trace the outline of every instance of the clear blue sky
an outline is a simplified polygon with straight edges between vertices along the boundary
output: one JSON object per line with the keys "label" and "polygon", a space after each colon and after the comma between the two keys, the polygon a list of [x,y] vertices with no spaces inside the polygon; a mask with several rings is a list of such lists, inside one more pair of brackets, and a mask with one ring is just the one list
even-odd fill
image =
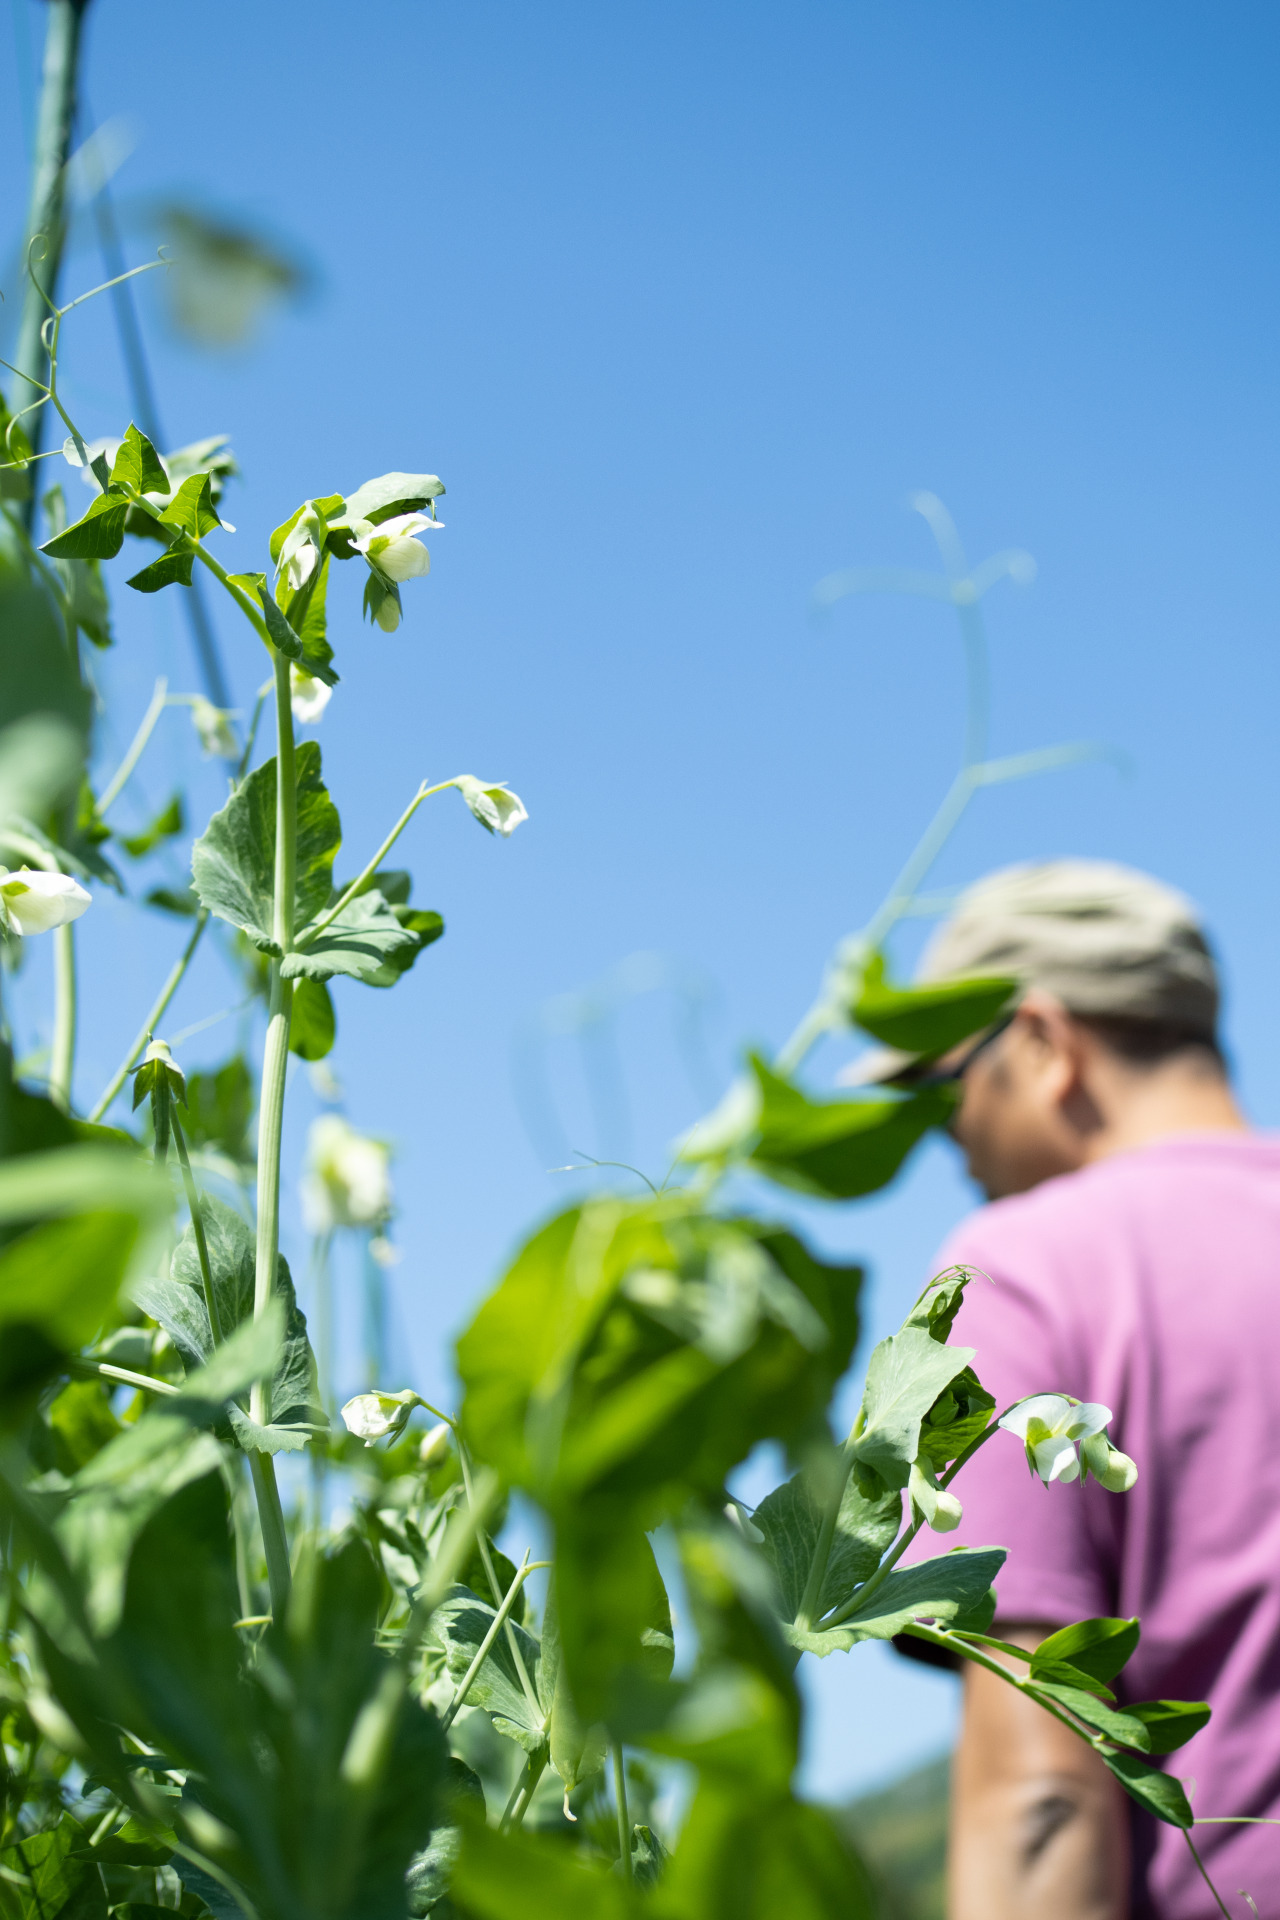
{"label": "clear blue sky", "polygon": [[[395,1137],[400,1202],[396,1362],[425,1388],[448,1393],[448,1339],[523,1227],[573,1188],[521,1125],[512,1052],[544,1006],[643,952],[710,999],[704,1080],[717,1087],[743,1038],[776,1045],[808,1000],[831,944],[872,909],[949,777],[958,744],[959,651],[945,611],[877,599],[810,617],[813,582],[848,564],[930,565],[931,542],[905,496],[929,486],[952,506],[972,558],[1015,544],[1037,557],[1037,583],[990,596],[996,752],[1086,737],[1124,749],[1133,771],[1094,767],[986,796],[941,863],[939,885],[1016,858],[1076,852],[1124,858],[1184,885],[1217,930],[1229,984],[1228,1029],[1250,1110],[1265,1125],[1280,1116],[1275,834],[1277,799],[1277,13],[1267,6],[795,2],[619,6],[475,0],[468,7],[229,1],[214,11],[92,0],[88,74],[94,115],[131,117],[139,144],[115,183],[124,208],[173,190],[274,224],[317,262],[322,291],[242,354],[201,357],[166,336],[154,288],[141,297],[171,443],[229,430],[246,474],[227,501],[237,566],[261,565],[264,534],[300,500],[396,467],[440,472],[448,487],[430,581],[407,589],[405,626],[390,639],[360,624],[353,580],[333,627],[343,682],[319,733],[353,857],[373,845],[422,778],[469,770],[514,783],[532,816],[509,845],[487,843],[456,802],[421,815],[405,847],[421,899],[446,913],[449,935],[393,996],[339,986],[339,1070],[353,1121]],[[867,1653],[814,1674],[812,1786],[832,1793],[936,1749],[950,1724],[950,1685]],[[672,997],[658,992],[622,1010],[613,1037],[629,1111],[595,1131],[573,1040],[553,1039],[548,1056],[570,1144],[660,1168],[667,1141],[702,1107],[673,1036]],[[943,1233],[973,1199],[939,1143],[875,1204],[809,1215],[824,1245],[869,1254],[871,1331],[896,1320]],[[77,1084],[87,1102],[113,1066],[176,948],[173,926],[156,921],[144,956],[109,900],[83,924],[88,1019]],[[156,672],[195,684],[173,596],[129,596],[118,562],[120,646],[103,674],[123,713],[140,712]],[[68,386],[90,432],[119,432],[130,410],[106,312],[90,311],[67,347]],[[8,243],[21,221],[23,47],[44,32],[37,0],[12,0],[17,58],[0,62]],[[190,769],[190,735],[171,717],[141,783],[154,802]],[[228,1004],[227,979],[211,961],[174,1007],[173,1031]],[[218,614],[238,701],[247,704],[264,662]],[[235,1027],[223,1022],[184,1049],[188,1065],[223,1057]],[[311,1097],[302,1080],[286,1151],[295,1169]],[[26,992],[33,1032],[44,956],[33,954]],[[88,252],[72,260],[67,285],[97,277]]]}

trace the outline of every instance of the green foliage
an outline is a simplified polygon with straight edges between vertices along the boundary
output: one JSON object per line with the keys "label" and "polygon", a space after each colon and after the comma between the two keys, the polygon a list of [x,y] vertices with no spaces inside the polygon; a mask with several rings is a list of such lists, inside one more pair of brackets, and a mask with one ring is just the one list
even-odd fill
{"label": "green foliage", "polygon": [[136,493],[170,494],[171,482],[160,459],[150,441],[130,422],[117,451],[109,476],[111,484],[126,487]]}
{"label": "green foliage", "polygon": [[180,537],[157,558],[127,580],[129,586],[142,593],[156,592],[171,584],[191,585],[195,552],[186,537]]}
{"label": "green foliage", "polygon": [[[240,1446],[263,1452],[298,1451],[329,1424],[320,1404],[315,1362],[287,1262],[278,1255],[274,1293],[285,1313],[284,1337],[271,1380],[271,1423],[265,1428],[249,1419],[242,1397],[229,1411],[232,1429]],[[166,1330],[189,1368],[207,1366],[216,1349],[204,1293],[194,1229],[188,1226],[173,1256],[170,1277],[144,1280],[133,1287],[133,1299]],[[206,1196],[201,1208],[221,1337],[254,1321],[255,1236],[240,1215],[220,1200]]]}
{"label": "green foliage", "polygon": [[168,803],[140,833],[122,837],[121,844],[132,857],[141,858],[165,840],[181,835],[186,827],[185,810],[181,794],[175,794]]}
{"label": "green foliage", "polygon": [[214,1147],[233,1162],[243,1162],[249,1158],[249,1128],[253,1112],[254,1090],[252,1076],[244,1057],[237,1055],[215,1070],[194,1073],[188,1077],[184,1128],[189,1143],[193,1148]]}
{"label": "green foliage", "polygon": [[746,1157],[755,1169],[782,1184],[825,1199],[850,1199],[880,1189],[893,1178],[909,1153],[927,1131],[944,1123],[954,1106],[954,1095],[948,1088],[932,1089],[903,1098],[815,1101],[752,1054],[750,1061],[759,1095],[755,1135]]}
{"label": "green foliage", "polygon": [[998,1019],[1007,1008],[1019,984],[1013,978],[992,976],[906,988],[896,987],[887,980],[884,956],[876,953],[867,967],[850,1014],[857,1025],[886,1045],[925,1057],[938,1057]]}
{"label": "green foliage", "polygon": [[95,497],[81,519],[43,543],[41,550],[51,558],[62,560],[98,560],[114,558],[123,543],[129,498],[121,486],[112,486]]}
{"label": "green foliage", "polygon": [[[887,1485],[868,1498],[855,1477],[849,1476],[841,1498],[830,1555],[818,1599],[818,1614],[830,1612],[871,1576],[901,1529],[902,1494]],[[812,1473],[800,1473],[768,1495],[754,1511],[753,1523],[764,1535],[764,1549],[777,1579],[782,1618],[794,1622],[817,1549],[823,1506]]]}
{"label": "green foliage", "polygon": [[809,1632],[794,1627],[787,1635],[793,1645],[821,1656],[837,1651],[845,1651],[865,1639],[891,1639],[908,1630],[919,1620],[962,1624],[983,1604],[1006,1557],[1003,1549],[955,1549],[942,1556],[890,1572],[861,1606],[855,1594],[842,1611],[841,1624]]}
{"label": "green foliage", "polygon": [[[273,935],[273,901],[276,828],[276,761],[273,757],[247,777],[213,818],[193,849],[193,880],[201,901],[211,912],[242,930],[259,950],[279,958],[281,950]],[[322,781],[319,744],[308,740],[298,747],[296,758],[297,847],[294,924],[301,928],[330,898],[333,861],[342,840],[338,813]]]}
{"label": "green foliage", "polygon": [[304,976],[295,980],[293,995],[290,1050],[304,1060],[310,1062],[325,1058],[333,1048],[336,1036],[336,1017],[328,987],[323,981]]}
{"label": "green foliage", "polygon": [[210,476],[208,472],[196,472],[185,478],[159,516],[159,524],[174,527],[191,540],[198,542],[208,533],[220,529],[221,522],[212,502]]}

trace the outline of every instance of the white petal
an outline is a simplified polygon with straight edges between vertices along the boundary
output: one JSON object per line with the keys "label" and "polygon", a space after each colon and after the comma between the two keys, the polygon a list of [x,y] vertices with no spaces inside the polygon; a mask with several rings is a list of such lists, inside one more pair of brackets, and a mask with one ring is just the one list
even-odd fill
{"label": "white petal", "polygon": [[1009,1410],[998,1422],[1000,1427],[1015,1434],[1025,1442],[1029,1426],[1033,1420],[1040,1421],[1052,1431],[1063,1417],[1072,1411],[1069,1401],[1062,1395],[1042,1394],[1028,1398]]}
{"label": "white petal", "polygon": [[375,1393],[356,1396],[341,1408],[341,1416],[349,1431],[361,1438],[374,1439],[382,1437],[390,1431],[396,1416],[394,1412],[389,1416],[384,1410],[381,1397]]}
{"label": "white petal", "polygon": [[1046,1438],[1037,1443],[1033,1451],[1035,1468],[1046,1484],[1057,1482],[1070,1483],[1079,1477],[1080,1469],[1075,1448],[1069,1440],[1059,1435]]}
{"label": "white petal", "polygon": [[24,868],[8,875],[0,883],[0,892],[11,921],[20,933],[27,935],[42,933],[76,920],[88,909],[92,897],[72,876]]}
{"label": "white petal", "polygon": [[294,665],[290,666],[291,706],[295,719],[303,724],[313,724],[319,721],[332,696],[332,688]]}
{"label": "white petal", "polygon": [[429,551],[413,538],[396,538],[384,548],[373,552],[369,556],[389,579],[398,583],[427,574],[430,568]]}
{"label": "white petal", "polygon": [[1098,1403],[1083,1403],[1070,1409],[1069,1417],[1063,1424],[1061,1429],[1070,1439],[1077,1440],[1102,1432],[1107,1426],[1113,1417],[1110,1409]]}

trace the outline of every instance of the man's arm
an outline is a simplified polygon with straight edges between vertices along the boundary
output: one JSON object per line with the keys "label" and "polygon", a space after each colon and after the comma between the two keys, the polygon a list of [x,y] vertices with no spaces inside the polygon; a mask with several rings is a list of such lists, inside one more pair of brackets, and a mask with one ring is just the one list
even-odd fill
{"label": "man's arm", "polygon": [[[1038,1920],[1127,1920],[1129,1909],[1129,1836],[1125,1794],[1092,1749],[1039,1706],[981,1667],[965,1662],[963,1724],[954,1764],[949,1862],[949,1920],[1023,1920],[1032,1912]],[[1032,1648],[1052,1629],[1000,1626],[1000,1634],[1014,1644]]]}

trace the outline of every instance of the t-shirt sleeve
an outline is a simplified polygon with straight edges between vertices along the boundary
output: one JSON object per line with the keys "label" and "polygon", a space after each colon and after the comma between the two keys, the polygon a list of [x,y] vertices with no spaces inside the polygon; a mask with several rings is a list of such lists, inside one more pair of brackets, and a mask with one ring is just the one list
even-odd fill
{"label": "t-shirt sleeve", "polygon": [[[914,1560],[956,1545],[1005,1547],[1008,1557],[996,1582],[999,1620],[1059,1626],[1109,1612],[1108,1581],[1087,1521],[1085,1499],[1097,1489],[1076,1484],[1046,1486],[1029,1472],[1024,1449],[1015,1434],[996,1432],[957,1476],[952,1488],[964,1507],[961,1527],[947,1537],[921,1531],[910,1556]],[[981,1231],[982,1216],[958,1231],[942,1251],[935,1272],[956,1264],[975,1268],[950,1341],[976,1350],[973,1369],[996,1402],[997,1415],[1017,1400],[1038,1392],[1068,1391],[1080,1366],[1055,1299],[1051,1273],[1036,1270],[1035,1247],[1018,1248],[1016,1233],[1002,1247],[999,1235]]]}

